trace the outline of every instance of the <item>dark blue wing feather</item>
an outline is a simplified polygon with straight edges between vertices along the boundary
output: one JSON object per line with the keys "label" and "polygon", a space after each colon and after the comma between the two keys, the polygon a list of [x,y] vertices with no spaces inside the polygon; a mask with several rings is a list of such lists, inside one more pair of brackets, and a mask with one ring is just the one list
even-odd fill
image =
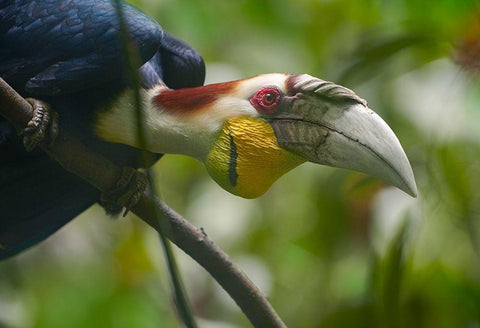
{"label": "dark blue wing feather", "polygon": [[[117,69],[122,65],[122,55],[119,36],[119,24],[112,3],[108,0],[60,0],[52,1],[10,0],[0,5],[0,76],[22,92],[24,87],[31,94],[53,95],[61,93],[71,93],[110,81],[122,80],[122,70]],[[123,9],[130,36],[138,47],[142,62],[148,61],[158,50],[162,40],[163,31],[155,21],[130,5],[123,3]]]}
{"label": "dark blue wing feather", "polygon": [[[123,63],[118,38],[118,24],[114,10],[109,0],[0,0],[0,76],[24,96],[34,96],[50,103],[53,109],[59,111],[61,127],[79,138],[94,151],[98,152],[118,164],[138,167],[138,151],[125,145],[107,143],[97,139],[89,129],[96,110],[105,106],[126,87],[121,68]],[[99,193],[82,180],[66,172],[56,163],[39,150],[29,153],[23,149],[22,140],[5,120],[0,117],[0,259],[11,256],[47,237],[98,200]],[[130,5],[124,4],[123,8],[131,37],[138,46],[144,64],[139,71],[145,87],[149,88],[163,81],[172,88],[203,85],[205,70],[202,58],[193,48],[170,35],[165,35],[157,23]]]}
{"label": "dark blue wing feather", "polygon": [[82,181],[77,177],[67,172],[57,163],[50,159],[43,156],[14,166],[2,166],[0,173],[0,212],[2,216],[0,220],[0,260],[11,256],[49,236],[94,203],[98,197],[98,191]]}
{"label": "dark blue wing feather", "polygon": [[202,58],[198,52],[183,41],[178,39],[166,32],[164,32],[164,37],[160,48],[157,54],[152,58],[150,62],[155,62],[158,67],[162,67],[163,81],[171,88],[175,89],[203,85],[205,77],[205,66]]}

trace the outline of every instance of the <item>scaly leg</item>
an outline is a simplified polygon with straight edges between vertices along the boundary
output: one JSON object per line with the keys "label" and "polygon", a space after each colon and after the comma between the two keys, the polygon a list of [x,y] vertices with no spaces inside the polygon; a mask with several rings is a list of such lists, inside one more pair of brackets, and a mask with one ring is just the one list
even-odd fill
{"label": "scaly leg", "polygon": [[33,106],[33,116],[21,134],[23,135],[23,142],[26,150],[31,151],[42,142],[46,142],[47,145],[51,146],[58,134],[58,113],[53,111],[49,107],[49,105],[39,100],[31,98],[25,99]]}

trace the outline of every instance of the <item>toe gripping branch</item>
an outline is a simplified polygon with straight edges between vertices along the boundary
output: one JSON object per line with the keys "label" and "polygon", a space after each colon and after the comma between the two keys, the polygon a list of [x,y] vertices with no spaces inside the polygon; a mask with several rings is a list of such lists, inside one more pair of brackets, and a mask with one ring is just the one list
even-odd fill
{"label": "toe gripping branch", "polygon": [[24,146],[27,151],[31,151],[41,143],[45,142],[47,146],[51,146],[55,140],[58,134],[58,113],[50,109],[49,105],[39,100],[31,98],[25,99],[30,103],[33,108],[33,116],[27,125],[27,127],[19,134],[23,136],[23,140]]}
{"label": "toe gripping branch", "polygon": [[124,218],[132,207],[136,205],[147,188],[148,183],[147,176],[143,173],[131,167],[123,167],[121,176],[114,187],[109,190],[102,193],[100,199],[100,203],[104,208],[107,214],[114,216],[120,214],[121,210],[125,208],[123,215]]}
{"label": "toe gripping branch", "polygon": [[[146,175],[130,167],[123,167],[121,176],[118,180],[113,188],[101,194],[100,203],[109,215],[116,216],[125,208],[123,216],[126,216],[132,207],[136,205],[149,184]],[[33,117],[28,123],[26,128],[22,130],[23,140],[24,146],[27,151],[31,151],[40,144],[45,143],[49,148],[53,144],[58,134],[59,127],[58,118],[58,113],[51,110],[49,105],[42,101],[28,97],[26,100],[33,107]]]}
{"label": "toe gripping branch", "polygon": [[[171,225],[172,231],[169,236],[184,252],[188,254],[206,269],[234,299],[255,327],[286,327],[264,295],[226,254],[199,230],[157,198],[149,194],[142,196],[145,201],[139,202],[139,206],[131,209],[145,222],[154,228],[158,233],[162,231],[155,212],[149,209],[159,206],[163,219]],[[100,190],[105,190],[122,175],[119,169],[115,164],[92,152],[81,143],[64,132],[59,131],[61,137],[55,142],[49,155],[65,167],[68,171],[78,175]],[[0,78],[0,115],[6,117],[9,122],[19,130],[31,119],[31,108],[20,95],[13,90],[4,80]],[[72,161],[71,151],[74,150],[75,157]],[[99,170],[103,174],[98,174]]]}

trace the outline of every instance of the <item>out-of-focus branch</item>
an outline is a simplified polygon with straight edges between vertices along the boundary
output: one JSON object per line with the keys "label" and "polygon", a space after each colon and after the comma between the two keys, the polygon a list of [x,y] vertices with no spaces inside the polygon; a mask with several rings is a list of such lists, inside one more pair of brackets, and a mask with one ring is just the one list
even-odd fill
{"label": "out-of-focus branch", "polygon": [[[143,105],[140,92],[141,84],[137,68],[142,65],[137,47],[133,46],[129,37],[127,26],[122,8],[122,0],[113,0],[114,7],[119,21],[122,48],[122,52],[126,57],[125,73],[127,73],[129,79],[129,83],[133,90],[133,103],[136,114],[137,136],[139,142],[140,148],[146,149],[146,140],[145,133]],[[181,276],[180,271],[178,268],[171,244],[166,235],[167,230],[163,229],[159,231],[159,238],[162,245],[172,287],[172,291],[175,298],[175,305],[182,323],[189,328],[198,328]],[[148,185],[152,191],[156,190],[152,171],[147,167],[146,174]],[[158,223],[162,223],[160,209],[157,203],[155,207],[154,215]],[[146,152],[142,151],[143,162],[146,163]]]}
{"label": "out-of-focus branch", "polygon": [[[213,243],[202,230],[195,227],[157,198],[146,192],[135,207],[130,210],[157,231],[162,230],[174,243],[206,269],[234,300],[255,327],[286,327],[263,294],[220,248]],[[58,162],[68,171],[74,173],[94,186],[101,191],[109,190],[115,185],[121,175],[121,168],[100,155],[92,152],[84,145],[60,129],[58,136],[53,146],[39,145],[47,154]],[[18,131],[22,130],[32,117],[32,106],[27,102],[0,77],[0,115],[4,116]],[[162,222],[158,222],[155,215],[155,202],[161,210]],[[162,229],[161,225],[167,225],[171,227]]]}

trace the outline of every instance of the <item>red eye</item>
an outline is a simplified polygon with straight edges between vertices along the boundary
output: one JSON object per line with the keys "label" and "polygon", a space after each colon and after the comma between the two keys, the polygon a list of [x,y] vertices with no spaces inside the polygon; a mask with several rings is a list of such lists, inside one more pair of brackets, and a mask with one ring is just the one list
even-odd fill
{"label": "red eye", "polygon": [[277,88],[273,87],[265,87],[259,91],[250,99],[250,103],[261,113],[268,114],[273,114],[276,110],[277,105],[281,97],[281,93]]}
{"label": "red eye", "polygon": [[272,93],[268,92],[270,93],[265,93],[262,97],[262,103],[268,106],[269,106],[273,105],[276,101],[277,99],[276,94]]}

